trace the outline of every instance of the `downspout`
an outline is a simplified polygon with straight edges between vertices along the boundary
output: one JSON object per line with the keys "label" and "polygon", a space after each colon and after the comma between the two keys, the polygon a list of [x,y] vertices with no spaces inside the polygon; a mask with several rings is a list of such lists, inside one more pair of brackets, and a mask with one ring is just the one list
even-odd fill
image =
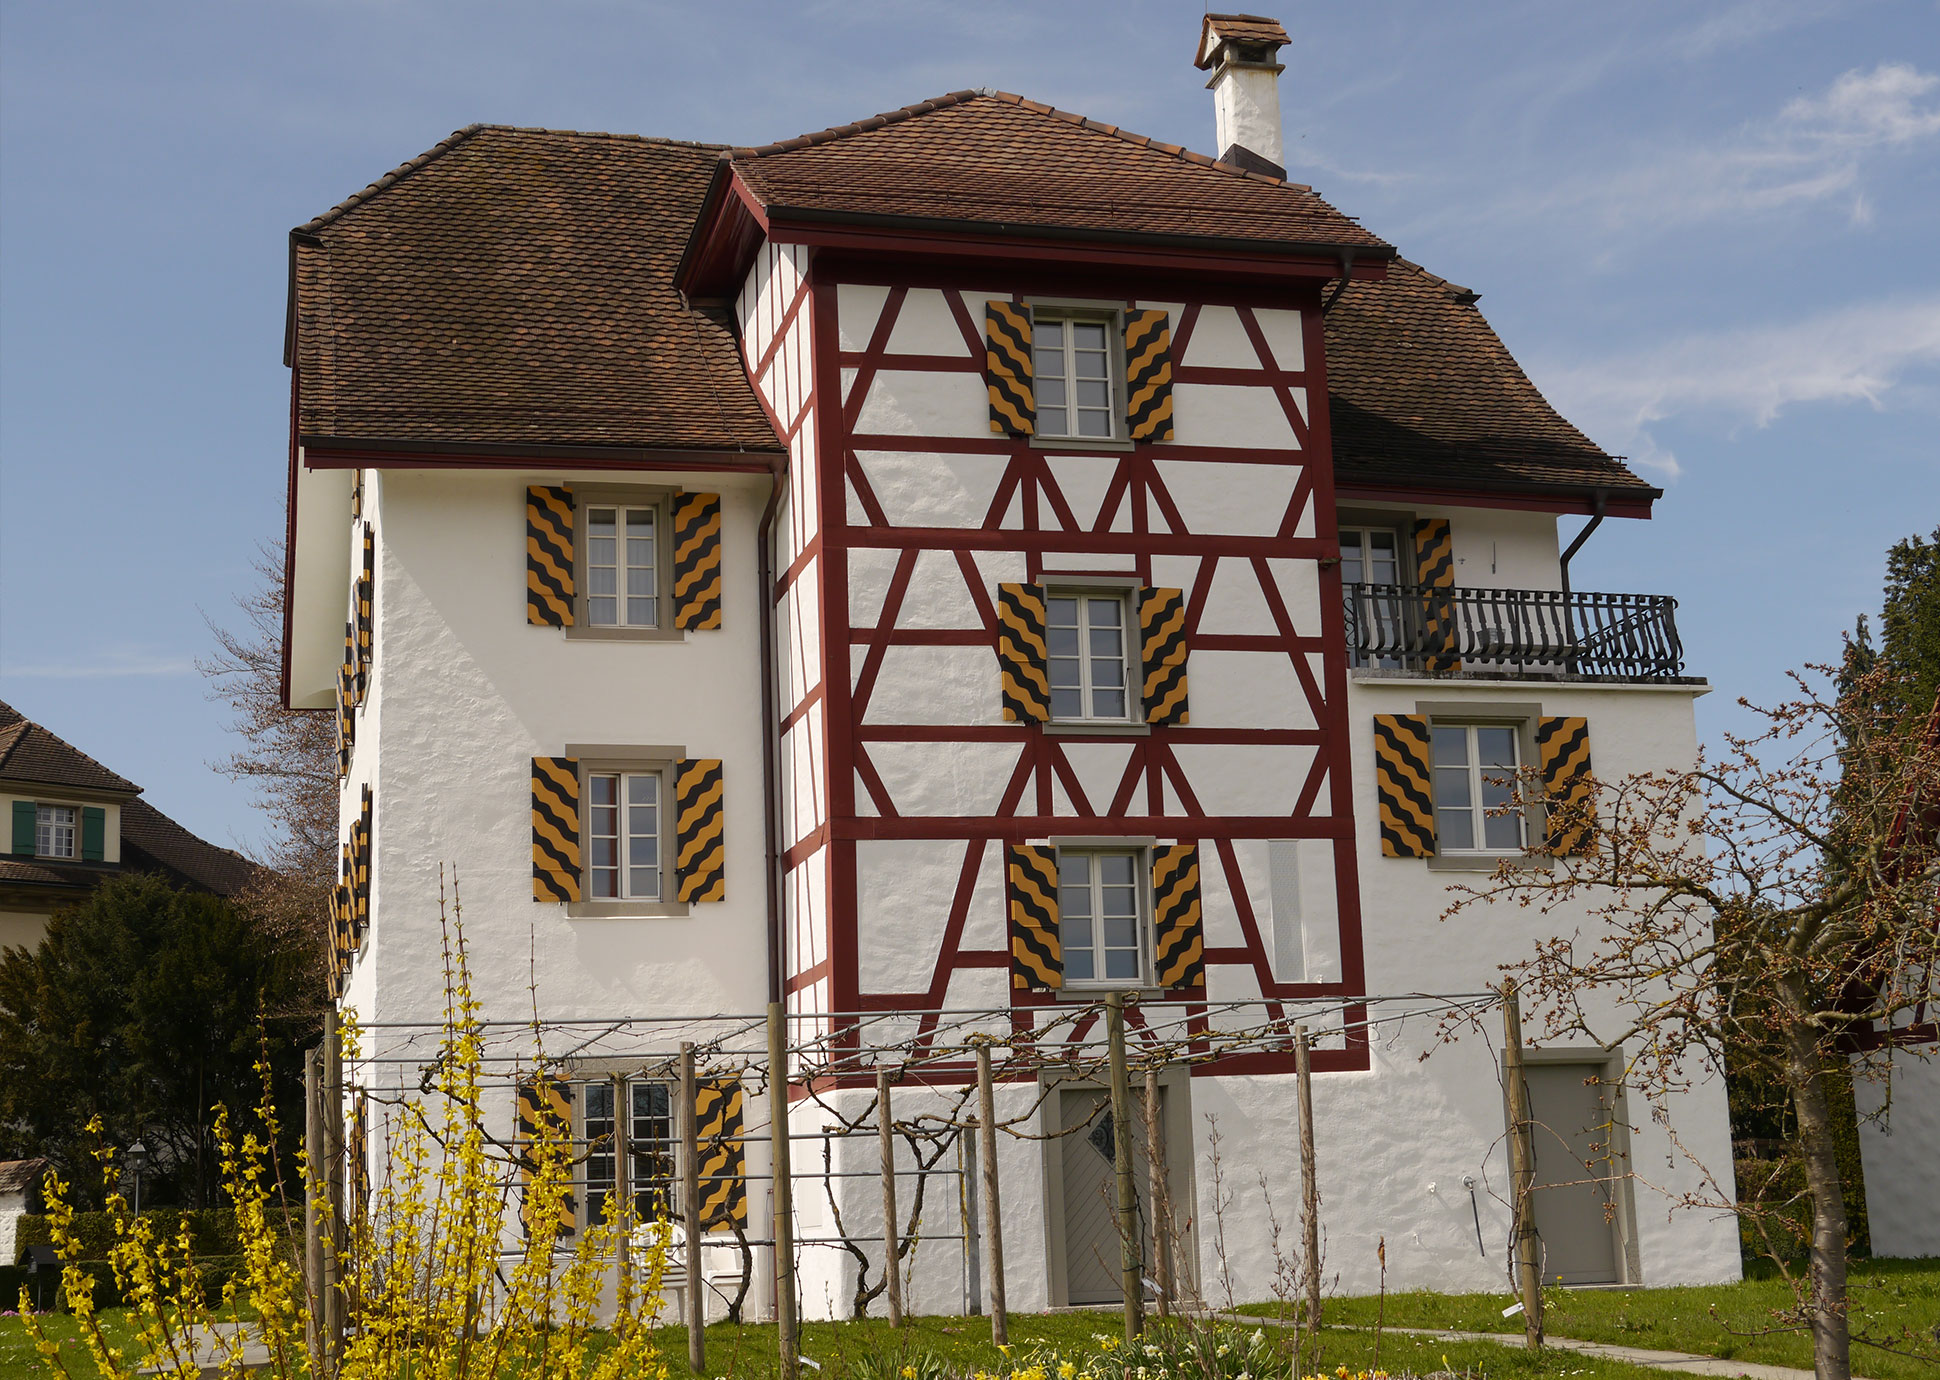
{"label": "downspout", "polygon": [[780,842],[779,720],[776,711],[777,669],[775,663],[772,592],[774,582],[771,539],[773,522],[784,490],[785,462],[777,467],[770,496],[758,526],[758,597],[760,628],[764,790],[764,828],[766,863],[768,1000],[783,1002],[783,957],[780,873]]}
{"label": "downspout", "polygon": [[1323,316],[1329,314],[1347,289],[1351,280],[1351,273],[1355,258],[1355,251],[1352,247],[1341,250],[1341,275],[1339,283],[1322,303],[1321,312]]}
{"label": "downspout", "polygon": [[1601,488],[1593,490],[1591,519],[1563,553],[1560,559],[1561,575],[1561,586],[1566,606],[1571,589],[1570,578],[1570,562],[1605,518],[1607,491]]}

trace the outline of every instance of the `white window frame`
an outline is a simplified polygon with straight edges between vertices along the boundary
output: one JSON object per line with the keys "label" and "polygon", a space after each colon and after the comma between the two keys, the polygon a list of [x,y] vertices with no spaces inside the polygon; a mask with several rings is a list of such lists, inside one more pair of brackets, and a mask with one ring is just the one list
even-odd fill
{"label": "white window frame", "polygon": [[[1046,672],[1051,704],[1051,723],[1066,725],[1143,725],[1141,664],[1135,596],[1137,591],[1121,587],[1047,584],[1045,588],[1047,661]],[[1116,604],[1119,610],[1125,708],[1122,714],[1108,715],[1095,713],[1095,691],[1105,688],[1094,685],[1094,661],[1099,659],[1090,650],[1090,603],[1093,599]],[[1050,690],[1052,661],[1062,659],[1049,652],[1051,633],[1050,609],[1054,600],[1075,599],[1078,604],[1080,714],[1060,714],[1056,708],[1056,690]]]}
{"label": "white window frame", "polygon": [[[633,1196],[633,1221],[646,1223],[656,1218],[641,1207],[638,1162],[643,1153],[665,1153],[665,1211],[671,1215],[677,1211],[680,1145],[675,1120],[677,1089],[664,1078],[590,1078],[576,1084],[574,1102],[584,1166],[579,1185],[578,1219],[583,1230],[600,1223],[605,1198],[623,1188]],[[593,1090],[600,1089],[614,1098],[613,1116],[600,1118],[600,1137],[612,1137],[605,1145],[596,1145],[595,1123],[589,1114]],[[660,1088],[665,1096],[663,1113],[641,1112],[635,1099],[650,1088]],[[641,1127],[655,1119],[664,1119],[664,1132],[653,1139],[656,1150],[644,1152],[638,1148],[643,1139]],[[606,1172],[595,1175],[595,1164],[603,1164]]]}
{"label": "white window frame", "polygon": [[[668,830],[670,774],[659,766],[595,766],[585,773],[585,806],[583,868],[585,898],[595,902],[633,902],[662,903],[667,899],[669,868]],[[632,782],[645,780],[653,782],[653,830],[656,880],[653,895],[637,893],[633,888],[630,842],[646,835],[633,829],[632,811],[642,805],[631,798]],[[594,841],[609,838],[615,841],[615,862],[612,868],[600,868],[593,858]],[[616,781],[616,799],[612,806],[602,806],[594,799],[594,784],[607,778]],[[594,877],[598,871],[616,871],[616,894],[602,895],[595,892]],[[606,808],[616,810],[616,834],[599,833],[594,811]]]}
{"label": "white window frame", "polygon": [[[1360,560],[1362,577],[1361,581],[1349,581],[1344,567],[1342,573],[1343,584],[1386,584],[1405,587],[1412,583],[1413,575],[1411,556],[1401,524],[1347,522],[1339,525],[1338,532],[1342,539],[1351,534],[1361,539]],[[1394,538],[1395,579],[1386,582],[1367,579],[1368,554],[1371,549],[1370,537],[1378,532]],[[1399,669],[1403,662],[1397,655],[1371,657],[1351,646],[1349,650],[1350,666],[1383,669]],[[1362,600],[1353,613],[1358,621],[1379,620],[1391,614],[1399,615],[1399,609],[1387,609],[1350,591],[1347,597]],[[1346,543],[1342,540],[1343,568],[1346,563]]]}
{"label": "white window frame", "polygon": [[[1081,845],[1057,845],[1060,946],[1063,968],[1063,987],[1075,990],[1143,989],[1152,985],[1151,850],[1143,846],[1114,846],[1088,843]],[[1100,975],[1107,949],[1103,942],[1102,899],[1104,884],[1097,860],[1109,857],[1126,857],[1132,862],[1137,952],[1137,971],[1129,978]],[[1066,860],[1082,857],[1090,861],[1088,884],[1092,941],[1088,947],[1094,974],[1088,978],[1074,978],[1071,973],[1071,946],[1065,938],[1064,867]]]}
{"label": "white window frame", "polygon": [[[1483,796],[1485,781],[1493,789],[1505,774],[1511,779],[1512,792],[1526,770],[1524,737],[1527,725],[1519,721],[1481,718],[1456,720],[1444,717],[1430,720],[1430,775],[1436,827],[1437,854],[1460,857],[1516,855],[1526,850],[1531,820],[1526,805],[1508,814],[1492,813]],[[1451,729],[1464,732],[1469,801],[1467,807],[1474,841],[1469,848],[1448,847],[1443,822],[1444,813],[1454,813],[1465,807],[1443,804],[1440,786],[1442,772],[1456,769],[1435,764],[1435,734]],[[1516,761],[1506,772],[1500,766],[1484,767],[1479,761],[1477,730],[1496,729],[1508,733]],[[1488,843],[1487,830],[1491,820],[1513,819],[1516,829],[1516,842],[1506,845]]]}
{"label": "white window frame", "polygon": [[[574,567],[575,589],[573,625],[565,630],[574,639],[647,641],[683,639],[684,634],[673,626],[671,526],[674,490],[642,486],[574,485]],[[623,619],[627,613],[625,587],[627,570],[645,567],[653,571],[653,622],[645,623],[617,622],[597,624],[593,621],[592,513],[597,510],[613,510],[615,517],[615,584],[616,618]],[[633,567],[626,564],[626,515],[630,509],[652,513],[654,546],[651,566]]]}
{"label": "white window frame", "polygon": [[[72,861],[80,859],[81,849],[81,810],[77,806],[36,802],[35,856]],[[64,852],[54,847],[61,829],[65,829],[67,846]],[[65,812],[66,818],[64,823],[50,817]]]}
{"label": "white window frame", "polygon": [[[1106,306],[1053,303],[1031,304],[1033,392],[1036,408],[1035,435],[1037,439],[1078,444],[1105,444],[1127,441],[1125,410],[1126,391],[1122,310]],[[1075,323],[1101,325],[1105,331],[1106,410],[1107,432],[1090,436],[1078,430],[1046,431],[1041,388],[1046,375],[1038,357],[1037,324],[1054,321],[1064,324],[1061,369],[1055,377],[1063,383],[1066,399],[1063,410],[1068,425],[1077,421],[1076,383],[1076,351],[1071,326]],[[1084,410],[1097,411],[1095,405]]]}

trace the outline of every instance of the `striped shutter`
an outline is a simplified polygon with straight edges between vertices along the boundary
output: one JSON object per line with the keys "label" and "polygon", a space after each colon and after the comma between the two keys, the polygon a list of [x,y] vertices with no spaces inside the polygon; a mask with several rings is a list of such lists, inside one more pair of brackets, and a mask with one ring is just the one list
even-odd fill
{"label": "striped shutter", "polygon": [[720,1231],[748,1225],[743,1116],[743,1090],[737,1079],[708,1079],[697,1082],[695,1108],[699,1154],[697,1169],[701,1200],[700,1220],[703,1231]]}
{"label": "striped shutter", "polygon": [[[533,1075],[519,1081],[517,1099],[517,1136],[522,1199],[528,1196],[539,1167],[537,1155],[530,1147],[542,1142],[549,1150],[548,1158],[566,1183],[558,1206],[557,1231],[560,1236],[573,1236],[577,1226],[577,1199],[571,1179],[575,1157],[572,1153],[572,1085],[544,1075]],[[533,1216],[537,1205],[522,1200],[520,1215],[529,1237],[542,1229]]]}
{"label": "striped shutter", "polygon": [[105,860],[105,809],[101,807],[84,807],[81,811],[82,820],[81,839],[81,857],[83,861],[101,862]]}
{"label": "striped shutter", "polygon": [[1173,439],[1172,368],[1168,312],[1152,310],[1136,310],[1126,313],[1124,332],[1128,434],[1133,441],[1169,441]]}
{"label": "striped shutter", "polygon": [[15,800],[12,807],[12,827],[11,850],[13,855],[33,857],[37,850],[37,828],[38,814],[36,802]]}
{"label": "striped shutter", "polygon": [[722,627],[721,572],[721,508],[719,495],[708,493],[682,493],[673,501],[673,596],[675,612],[674,626],[681,630],[713,630]]}
{"label": "striped shutter", "polygon": [[1011,980],[1014,989],[1054,989],[1062,987],[1062,965],[1056,849],[1047,846],[1013,845],[1007,848],[1006,869]]}
{"label": "striped shutter", "polygon": [[724,803],[722,762],[718,759],[683,759],[675,765],[675,842],[678,901],[683,902],[711,902],[725,900],[724,859]]}
{"label": "striped shutter", "polygon": [[352,842],[352,913],[350,917],[350,936],[353,953],[360,948],[369,923],[371,887],[373,806],[372,788],[367,784],[362,787],[359,819],[353,827]]}
{"label": "striped shutter", "polygon": [[374,534],[370,524],[364,524],[362,530],[362,558],[361,573],[355,587],[355,660],[358,704],[364,704],[368,698],[373,658]]}
{"label": "striped shutter", "polygon": [[1031,314],[1028,305],[1004,301],[986,301],[986,378],[988,391],[990,429],[994,434],[1028,436],[1035,434],[1035,412]]}
{"label": "striped shutter", "polygon": [[999,584],[997,606],[1003,719],[1007,722],[1047,722],[1050,717],[1046,631],[1046,605],[1043,587],[1031,584]]}
{"label": "striped shutter", "polygon": [[337,686],[338,768],[340,778],[348,774],[355,735],[356,677],[354,621],[347,620],[343,659],[340,665]]}
{"label": "striped shutter", "polygon": [[574,513],[570,487],[530,486],[527,490],[527,613],[529,626],[569,627],[574,625]]}
{"label": "striped shutter", "polygon": [[1421,715],[1375,715],[1375,773],[1383,856],[1423,858],[1434,855],[1436,834],[1432,788],[1429,720]]}
{"label": "striped shutter", "polygon": [[1547,850],[1560,856],[1589,852],[1595,837],[1594,796],[1590,776],[1592,770],[1586,718],[1579,717],[1539,717],[1536,732],[1539,768],[1547,812]]}
{"label": "striped shutter", "polygon": [[1187,652],[1185,636],[1185,598],[1182,589],[1146,588],[1141,592],[1138,613],[1141,636],[1141,659],[1143,667],[1143,700],[1146,722],[1156,725],[1185,725],[1188,721],[1187,696]]}
{"label": "striped shutter", "polygon": [[1423,669],[1432,672],[1452,672],[1462,670],[1461,658],[1452,655],[1458,630],[1454,605],[1448,593],[1454,586],[1452,539],[1448,519],[1416,520],[1413,529],[1417,585],[1423,590],[1422,625]]}
{"label": "striped shutter", "polygon": [[578,760],[570,757],[534,757],[531,761],[531,783],[533,895],[537,902],[575,902],[581,899],[581,847]]}
{"label": "striped shutter", "polygon": [[353,949],[351,937],[351,919],[354,913],[353,884],[355,869],[350,842],[340,845],[340,879],[331,894],[331,939],[332,943],[331,990],[333,996],[341,997],[347,982]]}
{"label": "striped shutter", "polygon": [[1197,845],[1182,844],[1157,848],[1153,860],[1153,931],[1156,981],[1164,989],[1205,987],[1203,918]]}

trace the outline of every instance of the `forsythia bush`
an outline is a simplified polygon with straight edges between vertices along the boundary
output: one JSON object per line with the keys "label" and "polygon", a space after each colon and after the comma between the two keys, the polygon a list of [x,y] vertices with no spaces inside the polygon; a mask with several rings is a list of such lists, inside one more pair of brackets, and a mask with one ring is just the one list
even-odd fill
{"label": "forsythia bush", "polygon": [[[485,1131],[482,1032],[459,933],[447,950],[447,1006],[439,1052],[423,1096],[399,1101],[383,1125],[386,1166],[364,1212],[351,1212],[340,1247],[342,1313],[347,1326],[338,1380],[463,1380],[520,1376],[536,1380],[665,1380],[653,1337],[669,1237],[662,1223],[642,1252],[616,1194],[608,1199],[608,1216],[567,1246],[560,1235],[561,1208],[573,1188],[570,1127],[544,1121],[514,1156]],[[133,1349],[113,1347],[101,1327],[64,1183],[47,1183],[49,1234],[63,1261],[62,1295],[86,1348],[82,1370],[69,1369],[71,1351],[46,1338],[22,1293],[21,1311],[44,1359],[58,1375],[120,1377],[142,1369],[191,1380],[212,1363],[221,1375],[242,1377],[246,1350],[267,1349],[248,1373],[283,1378],[311,1375],[323,1303],[306,1287],[284,1200],[289,1196],[274,1151],[278,1127],[265,1068],[257,1128],[237,1133],[226,1113],[217,1108],[224,1190],[235,1214],[239,1267],[209,1304],[186,1223],[171,1237],[131,1214],[119,1194],[107,1200],[115,1235],[106,1255],[137,1330]],[[528,1229],[514,1246],[508,1236],[521,1186]],[[350,1026],[343,1035],[346,1067],[358,1056],[358,1032]],[[299,1163],[299,1181],[316,1189],[321,1166]],[[614,1269],[624,1247],[638,1269]],[[97,1153],[108,1169],[112,1151]]]}

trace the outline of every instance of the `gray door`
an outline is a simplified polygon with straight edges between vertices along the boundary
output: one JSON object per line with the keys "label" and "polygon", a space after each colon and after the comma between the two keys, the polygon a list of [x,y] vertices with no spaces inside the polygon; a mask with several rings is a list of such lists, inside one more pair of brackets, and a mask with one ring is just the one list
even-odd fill
{"label": "gray door", "polygon": [[1618,1183],[1611,1149],[1615,1118],[1609,1100],[1612,1090],[1596,1081],[1608,1066],[1603,1063],[1532,1063],[1524,1065],[1534,1127],[1535,1167],[1533,1205],[1536,1228],[1541,1241],[1542,1282],[1570,1285],[1621,1283],[1615,1206]]}
{"label": "gray door", "polygon": [[[1116,1216],[1116,1183],[1114,1165],[1114,1129],[1107,1092],[1099,1090],[1064,1090],[1060,1096],[1061,1124],[1070,1131],[1058,1141],[1061,1163],[1067,1303],[1072,1305],[1122,1302],[1121,1241]],[[1141,1098],[1135,1093],[1134,1106],[1141,1120],[1134,1128],[1134,1162],[1144,1260],[1151,1260],[1148,1196],[1150,1167],[1145,1153]]]}

